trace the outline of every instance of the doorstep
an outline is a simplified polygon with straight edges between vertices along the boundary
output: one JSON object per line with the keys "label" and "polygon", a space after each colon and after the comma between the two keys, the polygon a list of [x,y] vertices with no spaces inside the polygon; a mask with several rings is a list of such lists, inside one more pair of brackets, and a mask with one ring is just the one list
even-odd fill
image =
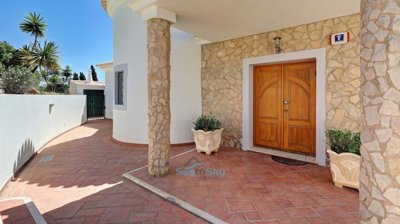
{"label": "doorstep", "polygon": [[315,157],[305,155],[294,153],[287,152],[279,150],[266,148],[258,147],[254,147],[248,150],[249,151],[256,152],[270,155],[283,157],[286,158],[302,161],[310,163],[317,164],[316,159]]}

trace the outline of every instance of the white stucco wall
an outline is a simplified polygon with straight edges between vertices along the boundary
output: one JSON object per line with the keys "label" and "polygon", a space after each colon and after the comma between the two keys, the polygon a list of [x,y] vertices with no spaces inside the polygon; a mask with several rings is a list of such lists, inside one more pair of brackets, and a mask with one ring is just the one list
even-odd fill
{"label": "white stucco wall", "polygon": [[86,121],[86,96],[56,95],[0,95],[0,190],[18,168],[20,168],[30,157],[35,152],[41,149],[48,141],[57,136],[70,129],[78,126]]}
{"label": "white stucco wall", "polygon": [[191,129],[196,118],[201,115],[202,110],[201,105],[201,46],[196,43],[191,34],[176,29],[172,29],[171,34],[171,117],[171,143],[177,143],[194,142]]}
{"label": "white stucco wall", "polygon": [[105,118],[109,119],[113,119],[113,113],[114,93],[114,76],[112,66],[111,66],[103,71],[105,71],[105,84],[106,82],[105,91],[105,107],[106,105],[105,114]]}
{"label": "white stucco wall", "polygon": [[[129,143],[146,144],[148,140],[147,131],[147,125],[148,121],[147,114],[147,24],[140,16],[124,5],[120,5],[116,10],[113,18],[114,38],[114,69],[126,65],[128,73],[127,80],[127,96],[126,109],[116,108],[114,105],[113,118],[113,138],[120,141]],[[196,117],[201,114],[201,46],[197,44],[190,34],[175,29],[171,29],[171,128],[171,143],[174,144],[193,142],[193,135],[191,132],[192,123]]]}

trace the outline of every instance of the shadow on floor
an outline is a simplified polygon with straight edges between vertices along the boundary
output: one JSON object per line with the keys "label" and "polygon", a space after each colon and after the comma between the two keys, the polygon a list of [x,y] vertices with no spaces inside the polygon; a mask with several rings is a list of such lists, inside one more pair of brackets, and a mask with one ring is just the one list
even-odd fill
{"label": "shadow on floor", "polygon": [[[121,175],[130,170],[147,165],[147,147],[137,147],[118,145],[111,140],[111,136],[112,122],[107,120],[92,121],[57,138],[48,144],[45,149],[29,162],[22,172],[16,177],[18,182],[39,186],[54,187],[62,187],[66,188],[92,186],[107,184],[114,184],[121,181]],[[22,148],[20,155],[15,167],[18,169],[20,162],[23,162],[26,155],[31,154],[34,148],[31,142],[27,141]],[[192,148],[192,146],[187,147],[176,147],[172,149],[172,154],[176,154]]]}
{"label": "shadow on floor", "polygon": [[19,150],[18,153],[17,159],[14,161],[13,168],[13,174],[15,175],[22,170],[24,165],[35,155],[35,151],[36,153],[35,147],[31,139],[27,139],[22,145]]}
{"label": "shadow on floor", "polygon": [[[32,198],[38,208],[49,223],[79,223],[83,222],[104,223],[133,220],[154,221],[158,223],[184,223],[189,220],[194,223],[202,221],[192,215],[152,194],[130,182],[126,182],[122,176],[125,172],[147,165],[147,148],[118,145],[111,140],[112,121],[106,120],[95,120],[68,132],[50,142],[39,154],[32,159],[18,176],[14,182],[10,182],[0,194],[1,198],[24,196]],[[172,155],[192,149],[193,145],[184,147],[174,147],[171,151]],[[26,149],[30,148],[28,143]]]}

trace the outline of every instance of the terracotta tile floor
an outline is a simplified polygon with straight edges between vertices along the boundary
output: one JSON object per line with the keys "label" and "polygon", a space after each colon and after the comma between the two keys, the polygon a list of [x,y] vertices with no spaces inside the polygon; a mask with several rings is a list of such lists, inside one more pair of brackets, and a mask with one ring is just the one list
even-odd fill
{"label": "terracotta tile floor", "polygon": [[[48,223],[205,223],[204,221],[180,208],[175,206],[131,182],[123,178],[122,174],[147,164],[147,148],[134,148],[115,144],[111,140],[112,121],[99,120],[90,122],[66,133],[50,142],[43,151],[36,156],[19,175],[16,181],[10,182],[0,194],[0,199],[21,196],[31,197]],[[329,169],[312,165],[298,167],[291,167],[274,163],[269,156],[225,148],[216,154],[208,156],[194,152],[172,159],[171,163],[172,167],[171,172],[166,178],[148,178],[144,171],[137,172],[138,176],[162,189],[179,197],[231,223],[249,222],[264,223],[356,223],[358,215],[358,192],[348,189],[337,189],[332,185]],[[208,167],[226,171],[224,177],[199,176],[185,177],[176,175],[175,168],[183,166],[193,155]],[[176,154],[194,147],[181,147],[172,149],[172,154]],[[53,155],[53,160],[45,162],[39,162],[43,157]]]}
{"label": "terracotta tile floor", "polygon": [[[194,151],[172,159],[171,164],[171,171],[168,176],[161,178],[149,177],[145,169],[133,172],[131,174],[162,190],[175,196],[230,223],[275,223],[279,224],[294,223],[299,224],[336,223],[340,224],[353,223],[358,223],[358,191],[346,188],[340,189],[333,186],[329,169],[310,164],[303,166],[290,166],[279,164],[273,161],[270,156],[251,152],[244,152],[240,150],[224,148],[217,153],[209,156]],[[195,164],[196,160],[206,164],[195,169],[198,175],[190,176],[183,176],[181,168]],[[224,176],[209,175],[225,171]]]}
{"label": "terracotta tile floor", "polygon": [[[105,120],[96,120],[72,130],[53,140],[28,164],[15,181],[9,183],[0,193],[0,199],[21,196],[30,197],[34,202],[48,223],[72,223],[76,224],[83,223],[206,223],[197,217],[145,190],[122,177],[123,173],[147,164],[147,148],[134,148],[115,144],[111,140],[112,122]],[[186,147],[174,148],[171,154],[176,154],[194,147]],[[42,158],[53,154],[53,160],[46,162],[39,162]],[[18,217],[14,216],[8,219],[13,220]],[[16,210],[21,205],[14,205]]]}
{"label": "terracotta tile floor", "polygon": [[35,224],[35,222],[30,212],[25,204],[23,200],[9,200],[11,201],[0,202],[0,212],[1,220],[2,220],[4,224],[20,223],[27,224]]}

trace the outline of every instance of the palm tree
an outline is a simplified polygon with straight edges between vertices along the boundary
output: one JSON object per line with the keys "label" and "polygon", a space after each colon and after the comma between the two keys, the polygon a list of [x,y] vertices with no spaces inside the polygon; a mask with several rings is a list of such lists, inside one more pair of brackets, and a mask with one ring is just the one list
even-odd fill
{"label": "palm tree", "polygon": [[19,50],[19,58],[22,62],[25,65],[29,65],[27,61],[25,60],[31,56],[31,52],[32,52],[31,46],[25,44],[25,45],[22,46]]}
{"label": "palm tree", "polygon": [[67,65],[62,71],[61,74],[62,72],[63,80],[63,84],[64,84],[68,81],[69,83],[70,78],[73,74],[72,75],[72,70],[70,66]]}
{"label": "palm tree", "polygon": [[39,43],[37,47],[32,49],[30,53],[23,56],[23,60],[26,61],[27,64],[33,68],[33,71],[39,70],[43,77],[44,80],[48,85],[47,76],[50,72],[54,72],[59,70],[59,66],[58,62],[59,58],[58,46],[53,42],[49,42],[45,41],[43,45],[43,46]]}
{"label": "palm tree", "polygon": [[31,34],[31,36],[34,36],[34,42],[33,47],[36,48],[38,43],[38,38],[40,38],[44,37],[47,25],[44,21],[40,14],[33,13],[31,12],[27,17],[26,15],[24,22],[20,23],[20,28],[23,32]]}

